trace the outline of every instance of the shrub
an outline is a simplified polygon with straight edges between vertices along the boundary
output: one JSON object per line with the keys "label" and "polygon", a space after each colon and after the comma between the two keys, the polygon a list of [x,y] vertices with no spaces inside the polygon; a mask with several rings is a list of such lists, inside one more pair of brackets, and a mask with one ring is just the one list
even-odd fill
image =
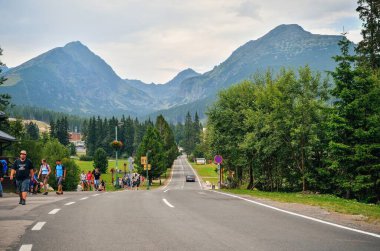
{"label": "shrub", "polygon": [[97,148],[94,155],[94,168],[98,167],[101,173],[105,173],[107,172],[108,162],[107,155],[106,151],[102,148]]}
{"label": "shrub", "polygon": [[94,158],[92,157],[94,156],[82,155],[78,158],[82,161],[93,161]]}
{"label": "shrub", "polygon": [[[66,171],[66,176],[64,181],[63,182],[63,190],[66,191],[74,191],[76,190],[80,180],[80,169],[78,165],[76,164],[74,160],[68,158],[64,158],[62,161],[62,165],[65,167]],[[57,189],[57,183],[55,173],[55,163],[54,165],[50,167],[52,168],[52,172],[49,178],[49,185],[53,187],[55,189]]]}

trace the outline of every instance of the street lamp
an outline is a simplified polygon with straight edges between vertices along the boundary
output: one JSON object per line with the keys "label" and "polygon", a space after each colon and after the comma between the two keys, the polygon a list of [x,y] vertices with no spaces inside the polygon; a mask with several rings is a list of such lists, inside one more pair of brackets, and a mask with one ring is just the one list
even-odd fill
{"label": "street lamp", "polygon": [[[119,188],[118,171],[118,148],[115,148],[116,152],[115,157],[116,157],[115,162],[115,167],[116,173],[115,177],[116,181],[115,184],[116,188]],[[119,126],[123,125],[124,124],[123,122],[119,122],[115,127],[115,140],[118,141],[117,133],[118,127]]]}
{"label": "street lamp", "polygon": [[148,150],[146,154],[147,163],[146,164],[146,170],[147,184],[148,184],[147,186],[147,190],[151,189],[150,188],[149,175],[149,173],[148,175],[149,167],[149,161],[148,154],[151,153],[151,150]]}

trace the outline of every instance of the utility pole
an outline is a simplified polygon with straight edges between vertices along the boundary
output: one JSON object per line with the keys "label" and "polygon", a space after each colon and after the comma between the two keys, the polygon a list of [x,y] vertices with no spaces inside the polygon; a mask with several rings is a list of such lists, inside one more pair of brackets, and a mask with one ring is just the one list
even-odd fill
{"label": "utility pole", "polygon": [[147,158],[146,162],[147,162],[146,166],[146,170],[147,184],[148,184],[147,186],[147,190],[150,190],[150,186],[149,173],[149,168],[150,170],[149,166],[149,162],[148,155],[151,151],[152,150],[148,150],[146,154],[146,160]]}

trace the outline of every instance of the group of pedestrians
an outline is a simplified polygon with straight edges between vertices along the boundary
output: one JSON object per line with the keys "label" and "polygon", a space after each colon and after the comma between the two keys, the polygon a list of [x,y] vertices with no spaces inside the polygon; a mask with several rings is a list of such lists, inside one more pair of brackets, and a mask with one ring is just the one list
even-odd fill
{"label": "group of pedestrians", "polygon": [[100,182],[101,173],[99,169],[100,168],[95,168],[92,172],[90,171],[86,174],[83,170],[80,176],[82,191],[92,191],[90,190],[97,191],[105,191],[105,184],[104,180],[101,180]]}
{"label": "group of pedestrians", "polygon": [[[44,189],[44,195],[48,195],[48,188],[47,188],[49,176],[52,171],[50,167],[44,158],[41,162],[41,165],[38,173],[39,174],[35,173],[34,166],[31,160],[27,158],[27,154],[25,150],[20,150],[20,157],[16,159],[11,168],[10,179],[12,182],[14,178],[16,185],[16,190],[19,195],[20,199],[19,204],[24,205],[26,204],[27,193],[31,191],[36,193],[40,184],[39,179],[41,178],[43,180],[42,185]],[[55,173],[58,188],[56,193],[59,195],[63,194],[62,186],[66,176],[66,168],[62,165],[61,160],[56,160]]]}
{"label": "group of pedestrians", "polygon": [[121,181],[118,183],[124,188],[135,190],[139,190],[137,189],[139,188],[141,181],[142,183],[144,178],[139,175],[141,174],[135,173],[131,174],[127,173],[129,174],[125,174]]}

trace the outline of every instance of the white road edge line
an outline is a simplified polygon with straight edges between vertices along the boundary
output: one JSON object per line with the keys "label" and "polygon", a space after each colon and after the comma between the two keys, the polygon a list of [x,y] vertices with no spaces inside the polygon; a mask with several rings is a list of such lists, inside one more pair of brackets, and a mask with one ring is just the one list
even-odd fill
{"label": "white road edge line", "polygon": [[235,195],[225,193],[216,191],[211,191],[213,192],[225,195],[231,197],[239,199],[255,204],[265,207],[288,214],[317,222],[328,225],[347,230],[363,234],[372,236],[380,239],[380,235],[378,234],[373,233],[360,230],[340,225],[315,218],[296,213],[288,211],[271,206],[258,202],[251,200]]}
{"label": "white road edge line", "polygon": [[164,198],[165,199],[162,199],[166,205],[167,205],[172,208],[173,208],[175,207],[171,204]]}
{"label": "white road edge line", "polygon": [[167,186],[171,183],[173,175],[174,168],[174,164],[173,163],[171,170],[170,179],[166,185],[161,189],[164,190],[165,190]]}
{"label": "white road edge line", "polygon": [[39,222],[35,224],[35,226],[30,230],[37,231],[42,229],[42,227],[47,223],[45,222]]}
{"label": "white road edge line", "polygon": [[47,214],[55,214],[62,209],[54,209]]}
{"label": "white road edge line", "polygon": [[34,245],[30,244],[24,244],[26,245],[22,245],[19,250],[20,251],[28,251],[32,250],[32,246]]}
{"label": "white road edge line", "polygon": [[203,189],[203,187],[198,176],[197,172],[193,169],[192,165],[188,162],[187,157],[185,159],[186,162],[190,167],[195,175],[196,175],[198,183],[201,189],[202,191]]}
{"label": "white road edge line", "polygon": [[76,202],[69,202],[65,204],[63,204],[67,206],[70,205],[74,204]]}
{"label": "white road edge line", "polygon": [[79,200],[85,200],[89,198],[90,197],[84,197]]}

